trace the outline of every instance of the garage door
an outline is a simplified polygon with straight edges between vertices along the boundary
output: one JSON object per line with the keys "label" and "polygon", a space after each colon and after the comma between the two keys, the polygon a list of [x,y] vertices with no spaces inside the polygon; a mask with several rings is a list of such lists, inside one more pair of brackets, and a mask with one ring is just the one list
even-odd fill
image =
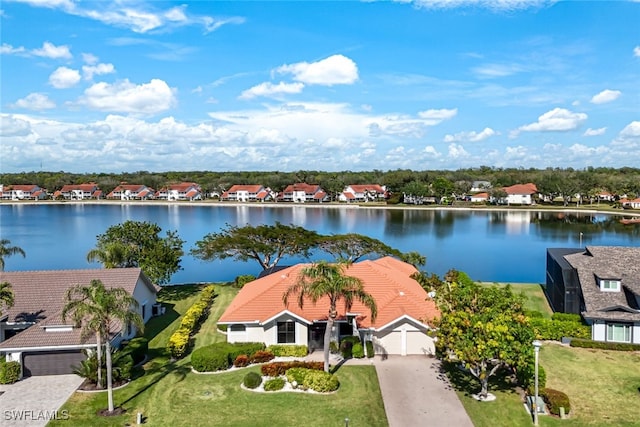
{"label": "garage door", "polygon": [[390,331],[386,333],[377,333],[374,339],[374,349],[376,354],[384,355],[393,354],[400,354],[401,349],[402,345],[402,338],[401,331]]}
{"label": "garage door", "polygon": [[73,373],[73,366],[77,366],[85,359],[85,355],[80,350],[75,351],[38,352],[28,353],[23,354],[23,376],[30,376],[53,375],[68,374]]}
{"label": "garage door", "polygon": [[420,355],[418,354],[435,355],[435,347],[433,339],[421,331],[407,331],[406,334],[407,334],[406,343],[407,344],[406,353],[410,355]]}

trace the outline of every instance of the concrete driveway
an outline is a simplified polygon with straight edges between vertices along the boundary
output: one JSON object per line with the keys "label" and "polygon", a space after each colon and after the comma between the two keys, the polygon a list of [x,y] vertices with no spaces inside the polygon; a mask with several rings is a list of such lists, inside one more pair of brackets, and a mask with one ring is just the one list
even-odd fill
{"label": "concrete driveway", "polygon": [[83,378],[76,375],[66,375],[36,376],[26,378],[12,385],[0,385],[0,411],[0,426],[33,427],[45,426],[52,419],[66,419],[68,414],[58,410],[83,382]]}
{"label": "concrete driveway", "polygon": [[374,361],[384,402],[385,409],[390,427],[473,427],[472,423],[455,392],[448,382],[444,374],[440,373],[439,360],[423,356],[390,356],[385,359],[374,358]]}

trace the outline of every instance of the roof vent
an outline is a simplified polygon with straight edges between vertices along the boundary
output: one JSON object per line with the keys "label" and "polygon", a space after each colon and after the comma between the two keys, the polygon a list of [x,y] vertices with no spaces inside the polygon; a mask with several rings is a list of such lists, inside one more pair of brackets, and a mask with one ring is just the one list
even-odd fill
{"label": "roof vent", "polygon": [[400,291],[399,294],[400,296],[404,296],[406,294],[402,291]]}

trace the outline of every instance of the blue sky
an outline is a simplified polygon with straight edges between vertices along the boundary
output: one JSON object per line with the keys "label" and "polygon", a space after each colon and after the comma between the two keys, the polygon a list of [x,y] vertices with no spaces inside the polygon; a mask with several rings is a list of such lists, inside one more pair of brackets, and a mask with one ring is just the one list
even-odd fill
{"label": "blue sky", "polygon": [[416,170],[480,167],[545,167],[640,166],[640,2],[629,1],[459,0],[357,2],[353,1],[182,1],[178,2],[148,1],[3,0],[1,4],[0,172],[41,170],[83,172],[167,171],[171,170],[258,171],[411,169]]}

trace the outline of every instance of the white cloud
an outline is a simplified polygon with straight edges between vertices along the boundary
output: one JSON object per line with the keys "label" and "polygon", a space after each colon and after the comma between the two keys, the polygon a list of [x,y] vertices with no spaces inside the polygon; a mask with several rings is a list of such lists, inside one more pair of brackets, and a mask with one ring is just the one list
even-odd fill
{"label": "white cloud", "polygon": [[92,65],[98,63],[99,59],[98,57],[90,53],[81,53],[83,60],[86,64]]}
{"label": "white cloud", "polygon": [[602,128],[595,129],[589,128],[584,132],[583,136],[596,136],[603,135],[606,131],[607,128],[606,127],[602,127]]}
{"label": "white cloud", "polygon": [[116,71],[113,65],[109,63],[100,63],[95,65],[86,65],[82,66],[83,75],[85,80],[92,80],[94,75],[101,75],[113,73]]}
{"label": "white cloud", "polygon": [[424,149],[424,151],[427,155],[428,157],[433,158],[439,158],[443,155],[439,152],[438,152],[436,148],[432,146],[426,146]]}
{"label": "white cloud", "polygon": [[20,108],[39,111],[40,110],[50,109],[56,107],[55,103],[44,94],[40,93],[31,93],[24,98],[20,99],[11,106],[15,108]]}
{"label": "white cloud", "polygon": [[455,109],[431,109],[424,111],[419,112],[418,115],[426,124],[431,125],[436,125],[442,122],[442,121],[450,119],[456,116],[458,111],[456,107]]}
{"label": "white cloud", "polygon": [[640,137],[640,121],[633,121],[627,125],[620,133],[619,136],[623,138],[633,138]]}
{"label": "white cloud", "polygon": [[44,42],[42,48],[32,50],[32,55],[54,59],[71,59],[72,55],[68,46],[66,45],[56,46],[48,41]]}
{"label": "white cloud", "polygon": [[23,46],[15,48],[11,45],[6,43],[3,43],[0,47],[0,54],[20,54],[25,53],[26,50]]}
{"label": "white cloud", "polygon": [[79,102],[84,105],[90,108],[102,111],[123,112],[137,114],[155,114],[169,109],[174,105],[176,101],[174,93],[175,89],[170,88],[164,80],[156,79],[152,79],[149,83],[138,85],[132,83],[125,79],[125,80],[110,84],[103,82],[97,83],[86,89],[83,96]]}
{"label": "white cloud", "polygon": [[640,57],[640,46],[636,46],[633,51],[635,57]]}
{"label": "white cloud", "polygon": [[329,86],[340,84],[352,84],[358,80],[358,71],[357,66],[354,61],[349,58],[342,55],[334,55],[314,63],[302,62],[280,66],[275,71],[282,74],[291,74],[294,80],[307,84],[313,84]]}
{"label": "white cloud", "polygon": [[23,119],[15,116],[0,115],[0,135],[4,137],[24,137],[30,135],[32,131],[29,121]]}
{"label": "white cloud", "polygon": [[58,67],[49,77],[49,83],[54,87],[60,89],[73,87],[75,85],[81,80],[80,74],[78,70],[72,69],[65,67]]}
{"label": "white cloud", "polygon": [[302,92],[304,85],[303,83],[287,83],[281,82],[277,84],[273,84],[270,82],[264,82],[242,92],[239,98],[242,99],[251,99],[260,96],[268,97],[270,96],[286,94],[296,94]]}
{"label": "white cloud", "polygon": [[615,100],[621,96],[621,92],[617,90],[612,90],[606,89],[601,92],[597,94],[592,97],[590,102],[594,104],[601,104],[611,102]]}
{"label": "white cloud", "polygon": [[453,143],[449,145],[448,150],[448,156],[451,158],[456,159],[469,156],[469,154],[462,146],[458,144]]}
{"label": "white cloud", "polygon": [[523,71],[523,69],[520,65],[514,64],[509,65],[497,64],[486,64],[481,66],[473,68],[472,71],[482,78],[491,78],[504,77],[512,75]]}
{"label": "white cloud", "polygon": [[552,131],[568,131],[576,129],[579,126],[588,118],[587,114],[583,113],[575,113],[563,108],[555,108],[538,117],[538,121],[530,124],[519,127],[517,131],[524,131],[528,132],[535,131],[545,132]]}
{"label": "white cloud", "polygon": [[474,131],[468,132],[462,132],[454,134],[447,134],[444,138],[444,142],[478,142],[486,139],[497,134],[497,132],[492,129],[488,127],[479,132]]}
{"label": "white cloud", "polygon": [[559,0],[393,0],[402,3],[412,3],[417,7],[431,9],[448,9],[474,7],[485,8],[494,11],[512,11],[533,8],[539,8],[552,5]]}

